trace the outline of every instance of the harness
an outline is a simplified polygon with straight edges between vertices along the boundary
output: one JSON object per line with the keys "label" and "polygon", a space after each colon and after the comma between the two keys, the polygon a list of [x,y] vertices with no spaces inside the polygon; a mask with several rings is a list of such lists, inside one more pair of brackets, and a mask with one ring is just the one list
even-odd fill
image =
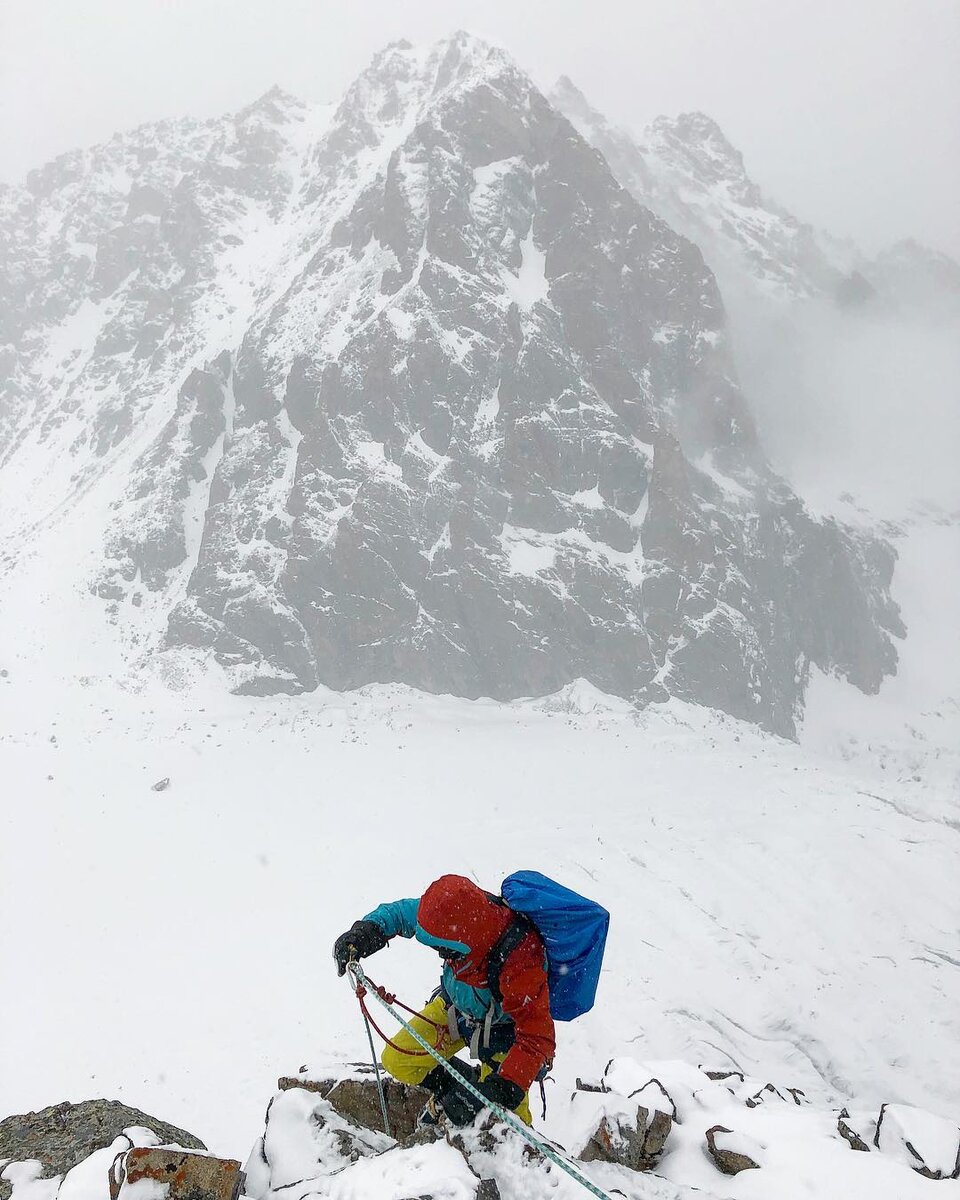
{"label": "harness", "polygon": [[[515,1039],[514,1021],[504,1013],[500,1020],[495,1020],[497,1006],[502,1005],[500,977],[507,960],[529,932],[535,928],[529,918],[514,913],[511,920],[488,954],[487,987],[493,998],[483,1018],[476,1018],[457,1009],[443,984],[434,994],[442,998],[447,1008],[447,1020],[451,1037],[462,1040],[468,1044],[471,1058],[492,1064],[496,1056],[509,1050]],[[488,894],[490,899],[503,907],[508,907],[502,898]]]}

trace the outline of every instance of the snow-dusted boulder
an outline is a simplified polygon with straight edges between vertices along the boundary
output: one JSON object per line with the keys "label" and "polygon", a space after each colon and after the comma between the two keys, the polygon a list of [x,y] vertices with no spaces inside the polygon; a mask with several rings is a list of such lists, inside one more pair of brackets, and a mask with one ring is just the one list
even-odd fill
{"label": "snow-dusted boulder", "polygon": [[247,1194],[259,1200],[303,1183],[336,1174],[365,1157],[374,1157],[397,1144],[384,1133],[351,1123],[316,1092],[292,1087],[277,1094],[268,1107],[264,1133],[255,1146],[245,1167]]}
{"label": "snow-dusted boulder", "polygon": [[[336,1092],[355,1099],[370,1082],[348,1066],[340,1079],[302,1079],[303,1086],[288,1086],[274,1097],[268,1109],[264,1134],[257,1142],[245,1168],[247,1195],[255,1200],[296,1200],[314,1194],[349,1196],[359,1200],[401,1200],[413,1196],[444,1200],[497,1200],[497,1191],[489,1179],[481,1180],[479,1172],[469,1163],[465,1147],[441,1138],[417,1144],[401,1144],[378,1129],[362,1125],[362,1121],[380,1124],[379,1103],[374,1116],[366,1105],[358,1106],[349,1118],[337,1111],[332,1102]],[[330,1084],[324,1097],[319,1091]]]}
{"label": "snow-dusted boulder", "polygon": [[676,1105],[659,1080],[651,1079],[627,1096],[610,1088],[604,1078],[599,1084],[585,1084],[578,1079],[578,1088],[570,1099],[571,1118],[577,1133],[571,1144],[571,1150],[580,1161],[616,1163],[636,1171],[650,1171],[659,1159],[677,1114]]}
{"label": "snow-dusted boulder", "polygon": [[918,1108],[904,1105],[883,1104],[877,1122],[874,1144],[881,1152],[910,1167],[925,1177],[936,1180],[960,1177],[960,1128],[954,1123]]}
{"label": "snow-dusted boulder", "polygon": [[[370,1064],[351,1064],[317,1071],[304,1068],[295,1076],[280,1077],[278,1087],[283,1091],[292,1088],[302,1088],[321,1096],[346,1120],[364,1128],[384,1132],[380,1098],[375,1073]],[[406,1086],[384,1074],[383,1082],[390,1133],[397,1141],[404,1142],[416,1133],[420,1116],[429,1098],[429,1093],[423,1088]]]}
{"label": "snow-dusted boulder", "polygon": [[642,1106],[636,1106],[630,1111],[605,1114],[577,1157],[584,1162],[600,1161],[617,1163],[633,1170],[644,1171],[652,1169],[661,1154],[672,1124],[670,1117],[663,1112],[655,1111],[651,1114]]}
{"label": "snow-dusted boulder", "polygon": [[876,1151],[927,1178],[936,1180],[960,1177],[960,1128],[956,1123],[915,1107],[897,1104],[883,1104],[879,1113],[843,1108],[838,1115],[837,1131],[852,1149],[862,1152]]}
{"label": "snow-dusted boulder", "polygon": [[[75,1104],[65,1102],[34,1112],[11,1116],[0,1122],[0,1160],[10,1163],[0,1174],[0,1200],[8,1200],[12,1184],[51,1179],[54,1193],[61,1179],[96,1152],[116,1146],[111,1157],[134,1146],[173,1144],[187,1149],[204,1150],[204,1144],[192,1134],[117,1101],[98,1099]],[[18,1169],[17,1163],[35,1164]]]}

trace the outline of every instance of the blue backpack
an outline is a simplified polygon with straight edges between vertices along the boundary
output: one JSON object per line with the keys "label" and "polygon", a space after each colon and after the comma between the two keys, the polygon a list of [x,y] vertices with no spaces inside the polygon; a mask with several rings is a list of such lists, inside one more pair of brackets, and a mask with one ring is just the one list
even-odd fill
{"label": "blue backpack", "polygon": [[536,871],[519,871],[504,879],[501,890],[502,899],[518,917],[507,929],[489,954],[488,987],[500,1001],[499,976],[505,961],[533,925],[543,940],[548,962],[548,983],[551,1013],[555,1020],[570,1021],[590,1010],[594,1004],[609,923],[609,913],[597,903],[587,899]]}

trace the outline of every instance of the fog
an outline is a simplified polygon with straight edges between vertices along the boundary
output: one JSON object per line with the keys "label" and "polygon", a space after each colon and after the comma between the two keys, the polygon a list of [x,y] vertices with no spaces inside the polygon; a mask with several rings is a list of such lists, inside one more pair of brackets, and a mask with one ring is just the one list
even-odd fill
{"label": "fog", "polygon": [[811,302],[788,309],[764,310],[744,299],[729,298],[738,368],[766,449],[775,467],[785,474],[813,507],[830,509],[844,493],[876,517],[901,519],[917,506],[934,506],[949,512],[960,509],[960,472],[956,466],[960,444],[960,320],[875,312],[845,312],[828,302]]}
{"label": "fog", "polygon": [[701,109],[717,119],[760,183],[802,218],[858,240],[870,251],[908,235],[960,255],[958,222],[960,97],[955,66],[960,59],[960,6],[945,0],[743,0],[676,0],[672,4],[630,0],[486,0],[368,0],[360,6],[323,0],[86,0],[5,0],[0,9],[0,179],[13,180],[58,152],[109,137],[116,129],[181,114],[213,115],[242,106],[277,82],[308,99],[335,99],[380,47],[393,39],[434,40],[462,26],[505,47],[546,88],[564,72],[612,119],[637,131],[658,114]]}

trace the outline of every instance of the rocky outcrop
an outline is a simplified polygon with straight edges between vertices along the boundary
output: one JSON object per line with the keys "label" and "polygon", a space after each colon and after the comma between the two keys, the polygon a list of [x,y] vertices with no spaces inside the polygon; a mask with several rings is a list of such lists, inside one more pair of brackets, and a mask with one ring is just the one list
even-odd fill
{"label": "rocky outcrop", "polygon": [[[47,1179],[66,1174],[95,1151],[110,1145],[128,1129],[135,1127],[151,1131],[159,1141],[193,1149],[206,1149],[194,1135],[120,1102],[100,1099],[74,1103],[65,1102],[34,1112],[9,1117],[0,1122],[0,1159],[15,1162],[35,1160],[41,1164],[40,1178]],[[0,1178],[0,1198],[6,1199],[10,1194],[10,1183]],[[131,1146],[135,1143],[128,1136],[126,1145]]]}
{"label": "rocky outcrop", "polygon": [[676,1103],[659,1079],[651,1078],[639,1086],[625,1088],[616,1068],[617,1060],[612,1060],[602,1078],[596,1083],[577,1079],[577,1089],[570,1100],[578,1126],[589,1130],[586,1140],[575,1152],[580,1161],[615,1163],[635,1171],[650,1171],[656,1167],[678,1115]]}
{"label": "rocky outcrop", "polygon": [[864,1152],[869,1152],[870,1146],[855,1126],[847,1109],[843,1108],[838,1115],[837,1128],[838,1132],[848,1143],[853,1150]]}
{"label": "rocky outcrop", "polygon": [[[746,1186],[757,1196],[780,1195],[786,1179],[792,1188],[812,1196],[850,1194],[897,1196],[899,1200],[925,1200],[928,1179],[948,1179],[956,1164],[958,1129],[949,1122],[918,1109],[886,1104],[878,1116],[843,1110],[839,1135],[830,1131],[836,1112],[824,1091],[812,1099],[798,1089],[728,1070],[705,1070],[680,1062],[647,1063],[621,1056],[611,1060],[598,1079],[579,1080],[572,1094],[548,1083],[550,1141],[537,1124],[532,1131],[534,1146],[487,1112],[461,1130],[441,1124],[400,1141],[385,1138],[371,1067],[331,1063],[284,1078],[268,1110],[265,1130],[247,1164],[247,1194],[257,1200],[280,1200],[329,1194],[332,1176],[351,1195],[409,1195],[410,1181],[416,1181],[416,1195],[451,1200],[465,1195],[480,1200],[549,1200],[566,1178],[550,1155],[554,1153],[608,1195],[633,1195],[644,1188],[671,1197],[710,1187],[704,1160],[724,1176],[759,1171]],[[397,1125],[421,1103],[419,1093],[404,1103],[397,1091],[388,1102]],[[838,1140],[845,1128],[861,1153],[845,1156],[838,1171]],[[647,1173],[646,1185],[637,1180],[637,1171]]]}
{"label": "rocky outcrop", "polygon": [[665,1113],[658,1111],[651,1114],[642,1105],[638,1105],[633,1119],[603,1117],[578,1157],[584,1162],[602,1161],[616,1163],[637,1171],[649,1171],[655,1166],[663,1150],[672,1125],[672,1119]]}
{"label": "rocky outcrop", "polygon": [[[281,1077],[278,1081],[279,1089],[303,1088],[320,1096],[342,1117],[356,1126],[384,1132],[380,1093],[373,1068],[368,1064],[351,1064],[349,1074],[342,1070],[336,1075],[311,1079],[308,1075]],[[405,1142],[417,1133],[419,1119],[431,1095],[423,1088],[404,1085],[383,1074],[382,1083],[391,1137],[400,1142]]]}
{"label": "rocky outcrop", "polygon": [[268,1107],[264,1131],[245,1166],[246,1194],[256,1200],[287,1196],[294,1186],[300,1195],[323,1190],[325,1180],[355,1167],[357,1180],[375,1180],[384,1192],[415,1178],[418,1195],[471,1195],[477,1200],[499,1200],[493,1180],[482,1181],[464,1152],[434,1128],[421,1137],[402,1123],[422,1094],[398,1103],[397,1097],[404,1085],[393,1083],[389,1113],[398,1120],[396,1132],[409,1134],[400,1142],[384,1134],[375,1082],[348,1066],[322,1079],[283,1080],[287,1085],[275,1096]]}
{"label": "rocky outcrop", "polygon": [[569,79],[562,76],[550,94],[552,101],[608,160],[617,178],[645,204],[699,246],[724,287],[736,292],[750,287],[772,299],[800,299],[834,292],[858,258],[853,247],[828,239],[765,196],[745,168],[743,157],[712,118],[701,112],[687,112],[674,117],[660,116],[637,137],[611,124],[587,100]]}

